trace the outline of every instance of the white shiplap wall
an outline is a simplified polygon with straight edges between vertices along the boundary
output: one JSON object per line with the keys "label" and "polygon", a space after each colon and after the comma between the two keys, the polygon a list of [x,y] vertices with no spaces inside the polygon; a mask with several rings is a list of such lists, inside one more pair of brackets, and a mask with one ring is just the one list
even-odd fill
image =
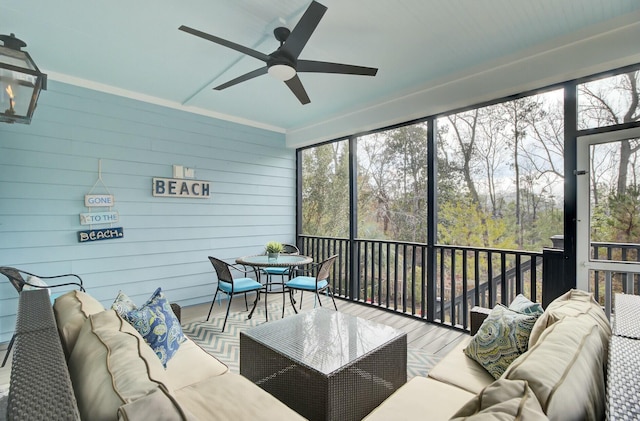
{"label": "white shiplap wall", "polygon": [[[157,106],[66,84],[51,82],[48,91],[42,92],[32,125],[0,124],[0,266],[13,266],[43,275],[76,273],[82,276],[88,291],[107,307],[120,289],[142,304],[157,286],[163,287],[170,300],[186,305],[209,301],[213,297],[215,276],[206,256],[213,255],[231,261],[237,256],[261,253],[266,242],[272,240],[295,241],[295,150],[285,148],[284,134],[249,127]],[[79,224],[79,213],[88,211],[83,200],[98,178],[98,160],[102,161],[102,180],[115,197],[114,210],[119,212],[125,238],[79,244],[76,231],[89,228]],[[154,198],[151,193],[152,177],[172,177],[172,164],[194,168],[197,179],[210,181],[212,197],[207,199]],[[13,331],[18,294],[2,276],[0,280],[0,342],[8,341]],[[99,183],[93,193],[106,193]]]}

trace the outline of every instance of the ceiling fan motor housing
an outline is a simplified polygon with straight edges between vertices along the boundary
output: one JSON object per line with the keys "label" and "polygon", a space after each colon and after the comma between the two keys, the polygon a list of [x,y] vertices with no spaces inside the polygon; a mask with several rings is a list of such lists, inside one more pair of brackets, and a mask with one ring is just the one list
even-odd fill
{"label": "ceiling fan motor housing", "polygon": [[287,39],[290,34],[290,30],[288,28],[284,27],[278,27],[273,30],[275,38],[281,43],[281,47],[282,45]]}

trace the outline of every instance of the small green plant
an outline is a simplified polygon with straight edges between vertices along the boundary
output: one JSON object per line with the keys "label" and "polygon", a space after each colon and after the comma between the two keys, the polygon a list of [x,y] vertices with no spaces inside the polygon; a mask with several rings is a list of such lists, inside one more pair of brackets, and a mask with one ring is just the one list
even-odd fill
{"label": "small green plant", "polygon": [[265,249],[267,253],[281,253],[283,250],[283,245],[279,242],[275,241],[271,241],[266,244],[266,245]]}

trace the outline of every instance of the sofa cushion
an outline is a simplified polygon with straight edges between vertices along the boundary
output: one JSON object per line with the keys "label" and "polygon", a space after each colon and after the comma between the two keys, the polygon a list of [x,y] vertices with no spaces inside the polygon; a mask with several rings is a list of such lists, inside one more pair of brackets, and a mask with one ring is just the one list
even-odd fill
{"label": "sofa cushion", "polygon": [[170,390],[174,391],[199,382],[207,378],[224,374],[228,371],[228,367],[217,359],[205,351],[194,342],[187,338],[187,340],[181,344],[178,350],[171,360],[167,364],[166,369]]}
{"label": "sofa cushion", "polygon": [[511,363],[520,355],[527,351],[530,333],[539,315],[522,314],[511,310],[501,305],[497,305],[491,312],[464,350],[465,354],[479,363],[496,379],[500,377]]}
{"label": "sofa cushion", "polygon": [[576,420],[601,420],[604,416],[605,385],[604,370],[604,350],[606,345],[602,340],[598,325],[589,317],[567,317],[546,329],[534,346],[512,363],[504,374],[503,378],[526,380],[533,391],[549,419],[567,421]]}
{"label": "sofa cushion", "polygon": [[432,421],[447,420],[463,405],[472,398],[473,394],[459,388],[429,378],[419,377],[414,377],[385,400],[363,420],[367,421],[414,420],[422,419]]}
{"label": "sofa cushion", "polygon": [[82,419],[101,420],[116,420],[118,408],[127,403],[132,402],[153,392],[161,386],[168,390],[165,370],[157,357],[137,331],[112,310],[107,310],[88,317],[81,330],[69,361],[69,370],[76,395]]}
{"label": "sofa cushion", "polygon": [[159,287],[147,302],[141,307],[122,314],[125,320],[132,324],[154,351],[164,366],[171,359],[178,349],[181,343],[186,340],[179,321],[175,315],[168,301]]}
{"label": "sofa cushion", "polygon": [[211,377],[199,382],[175,391],[176,399],[180,406],[197,418],[203,420],[289,420],[303,420],[305,419],[267,392],[262,389],[243,376],[229,372],[223,375]]}
{"label": "sofa cushion", "polygon": [[496,380],[479,363],[465,355],[463,351],[472,337],[468,336],[465,340],[461,341],[458,345],[445,355],[443,359],[434,366],[429,372],[428,377],[453,385],[473,393],[478,393],[484,388]]}
{"label": "sofa cushion", "polygon": [[147,395],[130,403],[123,405],[118,408],[118,421],[145,421],[150,419],[150,414],[153,414],[153,421],[195,421],[195,418],[177,404],[174,397],[169,394],[162,386]]}
{"label": "sofa cushion", "polygon": [[104,308],[100,302],[88,294],[78,290],[72,290],[56,298],[53,307],[56,320],[64,351],[68,360],[72,352],[81,329],[89,315],[95,314],[104,311]]}
{"label": "sofa cushion", "polygon": [[548,419],[542,409],[535,395],[525,380],[517,380],[499,379],[484,389],[455,413],[451,419],[456,421],[473,420],[483,421],[500,420],[539,421]]}
{"label": "sofa cushion", "polygon": [[584,316],[591,319],[600,329],[600,333],[604,342],[608,343],[608,339],[611,335],[611,329],[607,318],[601,307],[595,300],[593,294],[580,290],[574,289],[555,299],[547,308],[543,314],[537,321],[531,333],[529,341],[529,346],[533,346],[540,337],[544,330],[553,324],[567,317],[580,317]]}

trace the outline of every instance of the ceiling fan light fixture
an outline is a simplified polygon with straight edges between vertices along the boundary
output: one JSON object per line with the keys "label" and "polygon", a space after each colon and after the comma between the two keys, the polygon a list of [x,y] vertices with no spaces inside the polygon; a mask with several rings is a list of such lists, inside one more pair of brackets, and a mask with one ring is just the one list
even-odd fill
{"label": "ceiling fan light fixture", "polygon": [[268,67],[268,74],[277,79],[281,81],[286,81],[292,79],[296,74],[296,70],[292,67],[288,65],[284,64],[276,64]]}

